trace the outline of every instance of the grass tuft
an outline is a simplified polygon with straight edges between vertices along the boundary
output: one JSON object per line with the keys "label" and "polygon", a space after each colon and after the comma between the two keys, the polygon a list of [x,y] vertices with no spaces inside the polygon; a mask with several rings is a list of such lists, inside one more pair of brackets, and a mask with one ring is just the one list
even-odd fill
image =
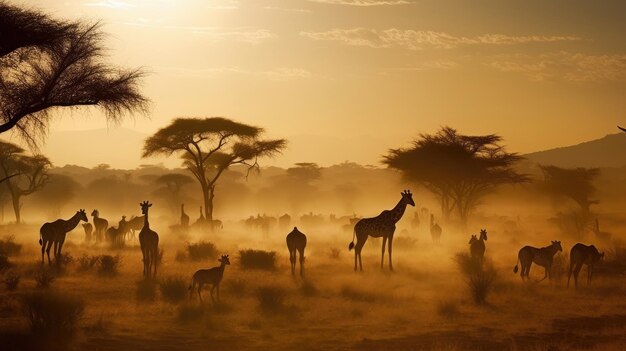
{"label": "grass tuft", "polygon": [[276,252],[272,251],[255,250],[250,249],[246,250],[239,250],[240,258],[240,264],[243,269],[258,269],[272,271],[276,269]]}
{"label": "grass tuft", "polygon": [[23,313],[27,320],[33,333],[38,336],[63,339],[69,336],[73,335],[76,326],[83,314],[84,310],[84,302],[77,298],[67,295],[67,293],[49,292],[35,292],[24,296],[22,301]]}
{"label": "grass tuft", "polygon": [[213,259],[217,257],[218,253],[216,246],[210,242],[203,241],[196,243],[187,243],[187,250],[188,258],[193,261],[198,261],[210,259]]}
{"label": "grass tuft", "polygon": [[179,302],[183,300],[187,297],[188,291],[188,285],[183,277],[179,276],[169,276],[162,280],[159,285],[161,293],[162,298],[169,302],[175,303]]}

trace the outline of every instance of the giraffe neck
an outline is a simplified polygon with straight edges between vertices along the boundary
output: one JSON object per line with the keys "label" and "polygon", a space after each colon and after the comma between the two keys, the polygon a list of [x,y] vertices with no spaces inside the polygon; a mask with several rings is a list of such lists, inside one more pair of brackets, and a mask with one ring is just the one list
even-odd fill
{"label": "giraffe neck", "polygon": [[402,198],[395,207],[390,211],[391,215],[391,218],[394,223],[398,222],[402,217],[405,211],[407,204]]}
{"label": "giraffe neck", "polygon": [[64,229],[66,233],[72,230],[77,226],[80,221],[79,213],[77,212],[74,216],[69,219],[70,220],[65,221],[65,224]]}
{"label": "giraffe neck", "polygon": [[145,228],[149,228],[148,212],[147,210],[144,216],[144,226]]}

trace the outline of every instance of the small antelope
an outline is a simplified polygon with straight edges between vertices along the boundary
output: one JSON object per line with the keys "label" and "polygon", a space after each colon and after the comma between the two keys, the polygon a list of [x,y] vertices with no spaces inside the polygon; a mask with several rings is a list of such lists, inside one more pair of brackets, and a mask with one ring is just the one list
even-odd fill
{"label": "small antelope", "polygon": [[203,302],[201,294],[201,291],[204,285],[207,284],[211,285],[211,291],[210,289],[212,303],[215,303],[213,292],[217,287],[217,301],[220,301],[219,286],[223,278],[224,270],[226,265],[230,265],[229,255],[223,255],[218,260],[222,265],[208,269],[202,269],[195,272],[192,278],[192,282],[188,289],[190,290],[190,299],[192,296],[193,291],[198,284],[198,288],[197,290],[200,301]]}
{"label": "small antelope", "polygon": [[470,246],[470,252],[472,259],[478,262],[482,262],[483,260],[486,247],[485,246],[485,242],[487,239],[487,231],[484,229],[480,229],[480,238],[478,238],[473,234],[469,242]]}
{"label": "small antelope", "polygon": [[583,265],[587,265],[587,272],[588,274],[587,285],[590,285],[593,272],[594,265],[604,258],[604,253],[600,253],[594,245],[589,245],[589,246],[579,243],[577,243],[570,251],[570,266],[568,274],[568,280],[567,285],[569,288],[569,284],[572,273],[574,274],[575,285],[576,289],[578,286],[578,275]]}

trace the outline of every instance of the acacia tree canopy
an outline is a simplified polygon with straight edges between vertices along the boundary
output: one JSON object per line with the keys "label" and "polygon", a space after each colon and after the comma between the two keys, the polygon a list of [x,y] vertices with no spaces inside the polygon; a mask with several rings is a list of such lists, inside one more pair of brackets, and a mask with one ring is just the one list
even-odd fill
{"label": "acacia tree canopy", "polygon": [[584,217],[587,218],[591,211],[590,209],[591,205],[599,203],[595,200],[590,198],[596,190],[593,184],[601,172],[598,168],[579,168],[567,169],[554,166],[547,166],[539,165],[544,175],[544,180],[540,187],[549,194],[555,197],[566,198],[574,201],[580,208]]}
{"label": "acacia tree canopy", "polygon": [[106,54],[99,23],[68,22],[56,21],[37,11],[25,10],[0,2],[0,81],[0,133],[15,129],[32,147],[37,147],[38,137],[45,134],[53,111],[57,108],[87,106],[96,106],[103,109],[109,121],[118,122],[126,112],[145,112],[149,101],[139,91],[139,83],[144,74],[141,70],[126,70],[114,67],[104,62]]}
{"label": "acacia tree canopy", "polygon": [[185,166],[199,182],[203,193],[205,216],[208,220],[213,220],[213,199],[215,195],[215,186],[223,172],[231,166],[237,164],[247,166],[248,172],[259,169],[258,159],[264,157],[273,157],[286,147],[286,141],[282,139],[265,140],[260,138],[264,131],[260,128],[220,117],[208,118],[177,118],[169,125],[161,129],[145,141],[143,157],[158,155],[170,156],[174,154],[179,154]]}
{"label": "acacia tree canopy", "polygon": [[446,218],[455,210],[462,222],[466,222],[469,215],[484,196],[494,190],[498,185],[521,183],[529,180],[528,176],[518,173],[513,166],[522,159],[518,154],[506,152],[501,144],[502,138],[494,134],[479,136],[460,135],[454,128],[445,127],[435,134],[421,134],[411,147],[390,150],[383,160],[388,167],[399,170],[407,180],[424,186],[439,197],[442,213]]}

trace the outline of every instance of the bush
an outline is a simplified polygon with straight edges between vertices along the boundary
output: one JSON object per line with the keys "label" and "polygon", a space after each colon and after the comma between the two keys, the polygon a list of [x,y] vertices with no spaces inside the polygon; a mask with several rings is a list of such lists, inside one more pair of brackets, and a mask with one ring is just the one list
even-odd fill
{"label": "bush", "polygon": [[348,285],[344,285],[341,290],[340,293],[341,296],[347,299],[357,301],[371,302],[377,300],[378,296],[373,293],[365,291],[352,287]]}
{"label": "bush", "polygon": [[239,251],[240,257],[240,264],[243,269],[255,269],[270,270],[275,270],[276,252],[272,251],[268,251],[256,250],[248,249],[250,250],[243,250]]}
{"label": "bush", "polygon": [[263,286],[258,288],[256,296],[259,303],[260,309],[264,312],[275,312],[284,309],[284,302],[286,295],[286,291],[284,288],[276,286]]}
{"label": "bush", "polygon": [[194,304],[182,304],[178,309],[178,319],[183,322],[188,322],[200,320],[204,314],[204,307]]}
{"label": "bush", "polygon": [[8,256],[13,256],[18,255],[21,251],[22,247],[23,246],[14,242],[14,236],[12,235],[7,235],[4,240],[0,240],[0,254]]}
{"label": "bush", "polygon": [[45,289],[49,288],[53,281],[54,281],[55,277],[54,273],[50,269],[43,267],[36,272],[34,277],[35,279],[37,288],[41,289]]}
{"label": "bush", "polygon": [[491,262],[489,261],[483,261],[482,265],[474,260],[466,253],[458,253],[455,259],[460,271],[463,275],[472,297],[475,303],[481,305],[485,303],[488,295],[494,287],[494,283],[496,282],[497,274]]}
{"label": "bush", "polygon": [[156,298],[157,284],[155,280],[149,279],[144,279],[137,282],[136,299],[139,301],[154,301]]}
{"label": "bush", "polygon": [[20,277],[19,275],[13,272],[8,272],[10,273],[7,273],[3,280],[7,290],[9,291],[13,291],[17,289],[18,285],[19,285]]}
{"label": "bush", "polygon": [[0,272],[11,268],[12,266],[13,268],[13,264],[9,261],[8,256],[4,255],[5,254],[0,254]]}
{"label": "bush", "polygon": [[459,312],[457,303],[453,300],[448,300],[446,301],[439,301],[439,302],[437,306],[437,313],[441,316],[447,318],[453,318],[457,316],[458,316]]}
{"label": "bush", "polygon": [[182,277],[178,276],[173,276],[165,278],[161,281],[160,286],[161,295],[166,301],[173,302],[178,302],[183,300],[187,297],[188,291],[188,286],[186,282]]}
{"label": "bush", "polygon": [[66,253],[62,253],[61,258],[61,265],[66,266],[72,264],[74,261],[74,257],[68,252]]}
{"label": "bush", "polygon": [[85,254],[82,255],[82,256],[78,258],[77,263],[78,261],[78,271],[84,272],[87,271],[91,270],[95,267],[98,262],[100,257],[98,256],[92,256]]}
{"label": "bush", "polygon": [[208,259],[213,259],[217,257],[218,253],[217,249],[213,243],[209,242],[202,241],[194,244],[188,243],[187,246],[187,250],[189,259],[193,261],[198,261]]}
{"label": "bush", "polygon": [[67,295],[67,293],[43,292],[37,292],[23,296],[23,312],[34,334],[40,336],[63,338],[72,335],[78,322],[82,316],[84,311],[84,304],[82,300]]}
{"label": "bush", "polygon": [[340,257],[341,250],[336,248],[331,248],[330,253],[330,258],[335,259],[339,259]]}
{"label": "bush", "polygon": [[114,256],[108,255],[103,255],[99,257],[98,264],[98,273],[103,276],[113,276],[117,275],[119,266],[121,262],[121,257],[118,255]]}

